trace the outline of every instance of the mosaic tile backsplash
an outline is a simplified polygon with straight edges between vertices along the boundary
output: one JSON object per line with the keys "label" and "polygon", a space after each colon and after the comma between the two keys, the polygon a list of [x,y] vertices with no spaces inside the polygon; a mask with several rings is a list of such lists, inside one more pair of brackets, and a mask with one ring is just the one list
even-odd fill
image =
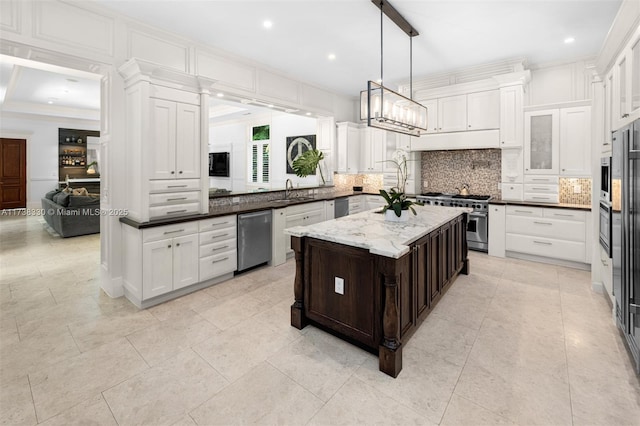
{"label": "mosaic tile backsplash", "polygon": [[479,150],[426,151],[422,153],[422,192],[431,192],[456,193],[463,183],[468,184],[470,193],[478,195],[490,195],[496,198],[501,198],[501,192],[497,187],[501,179],[501,149],[483,149]]}
{"label": "mosaic tile backsplash", "polygon": [[351,191],[353,186],[363,186],[363,192],[377,193],[383,186],[383,174],[334,174],[333,183],[337,191],[341,192],[344,191]]}
{"label": "mosaic tile backsplash", "polygon": [[[562,203],[584,205],[591,205],[592,180],[587,178],[559,178],[559,202]],[[575,185],[580,186],[580,193],[574,193]]]}

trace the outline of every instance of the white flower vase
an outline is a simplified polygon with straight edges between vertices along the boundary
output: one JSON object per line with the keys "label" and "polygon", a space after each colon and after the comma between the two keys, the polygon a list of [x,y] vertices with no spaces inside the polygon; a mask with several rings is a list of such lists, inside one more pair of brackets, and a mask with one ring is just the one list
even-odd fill
{"label": "white flower vase", "polygon": [[401,215],[399,218],[396,214],[394,210],[389,209],[385,211],[385,219],[386,221],[395,222],[404,222],[408,221],[409,217],[409,211],[407,210],[403,210],[401,211]]}

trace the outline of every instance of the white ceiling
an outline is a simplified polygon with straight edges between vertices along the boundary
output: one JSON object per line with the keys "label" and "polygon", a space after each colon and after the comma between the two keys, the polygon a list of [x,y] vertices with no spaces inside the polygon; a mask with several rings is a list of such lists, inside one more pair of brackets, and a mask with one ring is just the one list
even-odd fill
{"label": "white ceiling", "polygon": [[[367,80],[377,80],[380,76],[380,10],[368,0],[93,0],[94,2],[135,19],[268,65],[303,80],[352,96],[365,88]],[[621,2],[617,0],[391,0],[391,4],[421,33],[413,42],[413,78],[511,58],[525,57],[529,64],[539,64],[597,55]],[[390,86],[409,79],[409,37],[384,17],[384,84]],[[267,30],[262,25],[265,20],[273,21],[273,27]],[[575,37],[575,43],[568,45],[563,43],[566,37]],[[326,58],[331,52],[337,56],[333,62]]]}
{"label": "white ceiling", "polygon": [[[366,80],[377,80],[380,76],[380,10],[367,0],[93,0],[93,2],[135,19],[198,41],[268,65],[299,79],[354,97],[366,87]],[[564,61],[597,55],[622,0],[392,0],[392,4],[421,34],[413,40],[413,78],[511,58],[525,58],[530,65]],[[0,111],[15,112],[99,120],[99,76],[0,55]],[[409,37],[384,16],[384,84],[390,86],[407,81],[409,72]],[[212,105],[224,103],[211,122],[241,118],[248,113],[260,114],[260,106],[234,104],[248,111],[232,110],[229,103],[213,98]],[[263,28],[265,19],[273,22],[272,29]],[[572,45],[562,41],[569,36],[576,38]],[[326,56],[334,53],[337,59],[330,61]]]}

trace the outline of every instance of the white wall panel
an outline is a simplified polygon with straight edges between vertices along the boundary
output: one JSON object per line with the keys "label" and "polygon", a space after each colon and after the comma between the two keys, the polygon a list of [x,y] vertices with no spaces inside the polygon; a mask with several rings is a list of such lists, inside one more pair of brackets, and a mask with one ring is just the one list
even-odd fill
{"label": "white wall panel", "polygon": [[60,2],[33,2],[34,37],[48,42],[56,42],[74,48],[110,56],[114,55],[114,23],[113,19],[106,17],[72,5]]}
{"label": "white wall panel", "polygon": [[223,85],[248,91],[255,92],[256,71],[254,67],[249,66],[228,60],[224,58],[210,55],[200,51],[196,53],[196,74],[216,80]]}
{"label": "white wall panel", "polygon": [[292,102],[299,103],[299,84],[297,81],[269,72],[270,71],[258,70],[258,91],[261,95]]}
{"label": "white wall panel", "polygon": [[154,36],[148,33],[144,33],[134,30],[130,30],[128,44],[128,58],[138,58],[185,72],[189,72],[189,50],[187,46],[175,43],[159,37]]}
{"label": "white wall panel", "polygon": [[326,91],[304,84],[302,84],[302,98],[301,103],[305,106],[315,109],[319,109],[325,111],[332,111],[333,103],[333,98],[332,94]]}
{"label": "white wall panel", "polygon": [[4,30],[19,33],[21,29],[20,20],[21,4],[16,0],[2,0],[0,3],[0,27]]}

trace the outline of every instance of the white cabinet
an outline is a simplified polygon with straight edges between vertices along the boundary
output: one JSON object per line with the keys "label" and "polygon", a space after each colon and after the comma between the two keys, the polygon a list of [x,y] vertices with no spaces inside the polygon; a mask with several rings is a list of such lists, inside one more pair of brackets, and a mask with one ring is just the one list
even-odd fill
{"label": "white cabinet", "polygon": [[605,81],[607,98],[605,102],[606,115],[605,120],[605,128],[610,131],[614,131],[640,118],[640,26],[635,31],[630,37],[628,42],[623,48],[605,77]]}
{"label": "white cabinet", "polygon": [[384,199],[381,195],[366,195],[365,198],[365,206],[364,210],[380,209],[386,205],[386,201]]}
{"label": "white cabinet", "polygon": [[[292,206],[288,206],[285,210],[285,229],[297,226],[306,226],[321,222],[325,220],[325,205],[323,201],[316,202],[306,203]],[[281,238],[285,240],[284,246],[286,255],[293,253],[291,249],[291,237],[282,233],[273,237],[276,238]]]}
{"label": "white cabinet", "polygon": [[362,128],[361,141],[361,152],[360,171],[364,173],[379,173],[383,171],[384,165],[384,155],[386,147],[385,142],[385,131],[383,130],[369,127]]}
{"label": "white cabinet", "polygon": [[354,195],[356,196],[351,196],[348,198],[349,208],[349,215],[350,215],[362,212],[365,210],[365,200],[363,195]]}
{"label": "white cabinet", "polygon": [[441,133],[495,129],[500,128],[500,90],[488,90],[484,91],[425,100],[421,102],[427,108],[428,126],[426,133]]}
{"label": "white cabinet", "polygon": [[502,205],[495,205],[489,204],[488,225],[488,253],[490,256],[505,257],[505,230],[506,210],[506,206]]}
{"label": "white cabinet", "polygon": [[324,200],[325,216],[325,220],[331,220],[335,218],[335,201],[333,200],[326,200],[325,202]]}
{"label": "white cabinet", "polygon": [[583,107],[577,107],[560,109],[560,141],[559,146],[560,174],[564,176],[579,177],[591,177],[591,119],[590,117],[591,109],[588,105]]}
{"label": "white cabinet", "polygon": [[167,179],[200,178],[200,107],[161,99],[152,99],[150,101],[150,121],[149,125],[150,139],[154,141],[154,149],[148,153],[151,164],[149,179]]}
{"label": "white cabinet", "polygon": [[228,215],[199,221],[199,259],[200,281],[204,281],[220,277],[234,272],[237,268],[237,215]]}
{"label": "white cabinet", "polygon": [[500,128],[500,90],[491,90],[481,92],[471,93],[467,95],[467,130],[477,130],[496,129]]}
{"label": "white cabinet", "polygon": [[197,223],[188,223],[176,229],[175,225],[148,229],[143,230],[142,267],[142,300],[147,300],[172,291],[197,283],[199,279],[198,258],[198,244]]}
{"label": "white cabinet", "polygon": [[500,88],[500,143],[501,147],[505,148],[522,147],[523,143],[523,87],[519,85]]}
{"label": "white cabinet", "polygon": [[559,203],[559,177],[556,175],[526,175],[524,178],[524,183],[523,200],[527,201],[545,203]]}
{"label": "white cabinet", "polygon": [[467,100],[466,95],[458,95],[438,99],[438,132],[450,132],[463,131],[467,130]]}
{"label": "white cabinet", "polygon": [[420,103],[427,108],[427,128],[426,133],[437,133],[439,124],[438,119],[438,99],[430,99],[420,102]]}
{"label": "white cabinet", "polygon": [[524,166],[525,174],[558,174],[559,170],[559,110],[553,109],[525,113],[525,135],[524,158]]}
{"label": "white cabinet", "polygon": [[360,150],[360,139],[361,135],[359,126],[354,123],[343,122],[341,123],[337,123],[337,171],[340,173],[358,173],[360,170],[360,159],[361,155]]}
{"label": "white cabinet", "polygon": [[317,127],[316,131],[317,135],[317,149],[323,152],[324,158],[320,164],[325,181],[326,184],[331,184],[333,180],[333,174],[336,169],[334,152],[335,154],[336,129],[334,117],[321,117],[317,119]]}

